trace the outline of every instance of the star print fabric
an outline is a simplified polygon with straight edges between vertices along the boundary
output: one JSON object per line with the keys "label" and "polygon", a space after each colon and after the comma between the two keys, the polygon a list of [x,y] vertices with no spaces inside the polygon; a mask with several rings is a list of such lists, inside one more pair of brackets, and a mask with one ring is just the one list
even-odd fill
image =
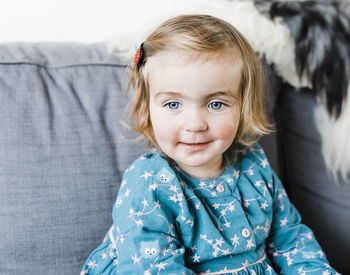
{"label": "star print fabric", "polygon": [[91,253],[80,274],[235,274],[239,275],[276,274],[316,274],[329,275],[338,273],[330,267],[323,252],[310,229],[301,223],[300,215],[290,202],[282,185],[270,166],[262,149],[258,144],[239,154],[235,164],[226,168],[219,178],[210,180],[193,179],[157,152],[150,152],[137,159],[125,172],[113,210],[113,224],[100,246]]}

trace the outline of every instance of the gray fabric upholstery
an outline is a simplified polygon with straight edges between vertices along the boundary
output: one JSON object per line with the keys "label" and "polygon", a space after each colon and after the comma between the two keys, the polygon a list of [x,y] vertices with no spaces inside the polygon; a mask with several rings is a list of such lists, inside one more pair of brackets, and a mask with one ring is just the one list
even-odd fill
{"label": "gray fabric upholstery", "polygon": [[0,46],[0,220],[0,274],[79,274],[80,268],[90,252],[101,242],[105,233],[111,224],[111,209],[119,187],[119,183],[124,169],[143,150],[142,145],[136,145],[125,141],[121,134],[129,137],[120,124],[125,103],[126,75],[126,66],[116,58],[109,55],[101,45],[44,44],[12,44]]}
{"label": "gray fabric upholstery", "polygon": [[325,251],[328,259],[333,267],[343,274],[350,274],[350,264],[349,260],[350,250],[350,183],[342,180],[337,184],[326,168],[321,149],[322,143],[320,135],[316,127],[314,114],[314,110],[317,106],[317,102],[308,89],[304,89],[296,91],[292,87],[285,85],[282,89],[279,100],[277,104],[278,111],[279,131],[280,138],[283,150],[285,175],[284,184],[291,199],[302,215],[303,222],[312,228],[318,240]]}

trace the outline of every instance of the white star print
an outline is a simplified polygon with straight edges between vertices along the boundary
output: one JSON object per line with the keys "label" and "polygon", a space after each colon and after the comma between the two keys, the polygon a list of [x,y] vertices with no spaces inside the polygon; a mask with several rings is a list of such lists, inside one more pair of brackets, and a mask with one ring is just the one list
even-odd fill
{"label": "white star print", "polygon": [[177,201],[176,195],[172,195],[174,196],[170,196],[169,199],[170,200],[176,203]]}
{"label": "white star print", "polygon": [[131,190],[127,188],[127,189],[124,195],[125,198],[129,197],[129,195],[131,192]]}
{"label": "white star print", "polygon": [[177,192],[178,191],[178,187],[174,186],[176,185],[171,185],[169,189],[171,191]]}
{"label": "white star print", "polygon": [[123,180],[121,184],[120,190],[121,189],[127,184],[127,180]]}
{"label": "white star print", "polygon": [[140,264],[141,258],[142,257],[137,257],[137,254],[134,255],[136,256],[131,256],[133,260],[133,264],[137,264],[135,263]]}
{"label": "white star print", "polygon": [[199,257],[196,253],[194,256],[192,256],[194,262],[199,262],[200,255]]}
{"label": "white star print", "polygon": [[218,239],[220,240],[217,239],[216,241],[216,245],[220,246],[221,247],[224,242],[222,238]]}
{"label": "white star print", "polygon": [[281,224],[280,226],[282,227],[286,226],[286,225],[288,221],[288,219],[286,217],[282,220],[280,220]]}
{"label": "white star print", "polygon": [[157,200],[156,202],[154,202],[156,208],[160,208],[160,204]]}
{"label": "white star print", "polygon": [[232,242],[232,245],[237,244],[239,244],[238,239],[240,238],[238,237],[237,236],[235,233],[234,238],[231,238]]}
{"label": "white star print", "polygon": [[161,270],[165,270],[165,266],[169,263],[160,263],[155,266],[157,267],[159,271]]}
{"label": "white star print", "polygon": [[231,227],[231,222],[228,222],[228,221],[223,225],[229,228]]}
{"label": "white star print", "polygon": [[243,203],[244,207],[248,208],[249,204],[250,205],[249,201],[244,200]]}
{"label": "white star print", "polygon": [[152,173],[150,173],[145,170],[143,175],[139,176],[142,177],[143,177],[147,180],[149,176],[150,178],[152,175]]}
{"label": "white star print", "polygon": [[149,186],[149,190],[152,189],[152,190],[156,190],[158,186],[155,182],[154,184],[153,184]]}
{"label": "white star print", "polygon": [[260,205],[261,207],[261,208],[265,210],[268,205],[266,201]]}
{"label": "white star print", "polygon": [[247,240],[247,247],[246,245],[247,249],[249,249],[255,246],[253,243],[253,238],[249,239],[251,240]]}
{"label": "white star print", "polygon": [[264,169],[268,164],[268,163],[267,159],[263,159],[265,160],[262,160],[261,164],[263,167]]}
{"label": "white star print", "polygon": [[114,258],[115,255],[114,254],[112,250],[109,252],[109,256],[111,259]]}
{"label": "white star print", "polygon": [[143,220],[140,219],[136,221],[136,223],[138,226],[142,226],[143,224]]}
{"label": "white star print", "polygon": [[88,266],[88,267],[93,269],[94,268],[98,266],[96,263],[96,261],[89,261]]}

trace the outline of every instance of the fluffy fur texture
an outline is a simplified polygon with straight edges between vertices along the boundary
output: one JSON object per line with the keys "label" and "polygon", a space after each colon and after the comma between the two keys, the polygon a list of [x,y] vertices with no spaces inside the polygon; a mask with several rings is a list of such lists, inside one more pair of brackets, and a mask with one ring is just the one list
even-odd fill
{"label": "fluffy fur texture", "polygon": [[[326,106],[322,104],[317,107],[314,114],[317,126],[321,136],[322,142],[322,150],[327,167],[333,175],[336,181],[341,177],[349,183],[350,173],[350,144],[349,140],[350,132],[350,96],[347,96],[342,113],[337,119],[329,115],[327,111]],[[350,91],[348,88],[348,95]]]}
{"label": "fluffy fur texture", "polygon": [[284,80],[296,88],[303,87],[313,87],[316,97],[323,103],[315,112],[318,128],[322,138],[324,155],[327,166],[336,176],[339,172],[345,179],[350,170],[350,145],[348,141],[350,134],[350,101],[348,96],[350,69],[350,25],[349,21],[350,5],[347,1],[338,2],[334,1],[325,2],[313,1],[308,2],[286,1],[278,1],[197,0],[186,0],[170,1],[151,0],[137,2],[138,8],[129,22],[125,22],[126,29],[125,34],[107,43],[111,51],[116,51],[130,61],[135,53],[134,46],[140,44],[151,30],[169,17],[182,14],[203,13],[219,17],[229,22],[242,32],[257,52],[266,58],[267,62],[274,65],[275,70]]}
{"label": "fluffy fur texture", "polygon": [[311,2],[281,2],[269,3],[269,13],[272,18],[280,17],[288,25],[295,42],[296,63],[298,76],[306,75],[311,83],[316,97],[323,103],[315,111],[315,118],[322,140],[322,149],[326,164],[337,180],[339,175],[345,179],[349,179],[350,173],[350,142],[348,142],[350,133],[350,100],[349,96],[350,58],[350,3],[346,1],[322,2],[313,1]]}
{"label": "fluffy fur texture", "polygon": [[335,117],[339,117],[347,92],[349,82],[350,70],[350,22],[347,16],[340,8],[340,3],[334,2],[327,3],[321,2],[276,2],[271,5],[270,12],[271,18],[281,17],[286,22],[290,29],[295,42],[296,63],[298,75],[301,76],[305,73],[307,77],[311,81],[313,89],[317,96],[321,98],[327,106],[328,112]]}

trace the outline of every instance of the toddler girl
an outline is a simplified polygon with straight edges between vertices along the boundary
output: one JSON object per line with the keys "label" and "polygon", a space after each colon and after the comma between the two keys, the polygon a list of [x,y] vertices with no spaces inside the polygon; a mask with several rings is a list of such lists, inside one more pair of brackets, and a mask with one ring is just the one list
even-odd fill
{"label": "toddler girl", "polygon": [[83,268],[83,274],[336,274],[335,270],[330,267],[312,232],[301,222],[300,215],[290,202],[282,185],[269,165],[263,150],[257,143],[258,137],[269,132],[270,127],[263,112],[263,83],[261,66],[252,49],[243,36],[231,25],[220,19],[205,15],[187,15],[170,19],[158,27],[140,46],[131,69],[130,84],[134,87],[133,112],[137,130],[148,139],[154,150],[139,157],[125,172],[113,210],[113,224],[101,245],[91,254]]}

